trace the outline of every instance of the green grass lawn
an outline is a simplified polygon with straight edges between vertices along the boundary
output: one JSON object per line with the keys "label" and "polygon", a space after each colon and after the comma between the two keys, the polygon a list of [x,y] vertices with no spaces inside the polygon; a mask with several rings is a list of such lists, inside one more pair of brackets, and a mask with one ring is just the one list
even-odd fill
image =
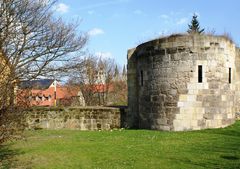
{"label": "green grass lawn", "polygon": [[128,168],[145,169],[158,168],[169,169],[174,168],[178,169],[203,168],[240,168],[240,120],[234,125],[224,129],[218,129],[198,131],[188,132],[167,132],[140,130],[127,130],[92,132],[62,130],[56,131],[41,130],[35,131],[29,131],[25,133],[27,139],[14,142],[1,147],[0,152],[0,159],[2,162],[2,168],[44,168],[49,169],[88,168],[105,169],[109,168],[113,169]]}

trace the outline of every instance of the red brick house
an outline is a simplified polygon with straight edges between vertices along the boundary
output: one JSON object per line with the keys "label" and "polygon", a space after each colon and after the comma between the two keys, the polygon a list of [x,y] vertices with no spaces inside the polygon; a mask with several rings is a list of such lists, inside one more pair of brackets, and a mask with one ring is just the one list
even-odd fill
{"label": "red brick house", "polygon": [[67,105],[71,105],[73,101],[80,101],[82,106],[85,106],[84,100],[81,93],[80,88],[75,86],[63,86],[59,84],[56,80],[50,79],[39,79],[41,80],[25,81],[21,82],[19,86],[17,100],[18,103],[22,103],[27,104],[30,106],[55,106],[60,104]]}

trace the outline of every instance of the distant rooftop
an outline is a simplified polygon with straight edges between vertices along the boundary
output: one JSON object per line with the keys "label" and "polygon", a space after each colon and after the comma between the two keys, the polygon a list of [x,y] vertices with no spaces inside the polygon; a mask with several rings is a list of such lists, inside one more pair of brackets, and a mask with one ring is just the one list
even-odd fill
{"label": "distant rooftop", "polygon": [[37,80],[27,81],[23,81],[19,84],[19,88],[22,89],[34,89],[43,90],[49,88],[49,86],[55,81],[52,79],[41,79]]}

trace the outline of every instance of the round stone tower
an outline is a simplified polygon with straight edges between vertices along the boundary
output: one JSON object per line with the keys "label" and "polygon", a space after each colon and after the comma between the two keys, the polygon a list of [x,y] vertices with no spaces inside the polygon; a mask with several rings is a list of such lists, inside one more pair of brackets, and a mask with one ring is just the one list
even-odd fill
{"label": "round stone tower", "polygon": [[128,121],[129,127],[160,130],[170,130],[177,131],[224,127],[234,123],[235,119],[235,113],[239,96],[239,87],[238,68],[235,66],[239,57],[235,44],[225,37],[221,36],[193,35],[173,35],[171,36],[162,38],[147,42],[136,47],[128,51]]}

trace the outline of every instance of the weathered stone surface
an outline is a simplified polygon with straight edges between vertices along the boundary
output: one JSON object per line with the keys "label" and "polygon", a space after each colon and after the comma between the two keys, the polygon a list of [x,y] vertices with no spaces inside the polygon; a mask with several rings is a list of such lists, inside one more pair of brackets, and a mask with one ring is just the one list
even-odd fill
{"label": "weathered stone surface", "polygon": [[240,120],[240,112],[237,112],[236,115],[236,119],[239,120]]}
{"label": "weathered stone surface", "polygon": [[35,108],[27,110],[26,117],[28,128],[58,129],[62,129],[64,128],[68,129],[89,130],[109,130],[115,128],[121,128],[121,123],[124,124],[125,122],[125,115],[123,111],[118,108],[90,107],[78,107],[74,108]]}
{"label": "weathered stone surface", "polygon": [[[230,41],[224,37],[216,36],[196,35],[192,36],[188,35],[176,35],[159,39],[153,41],[147,42],[128,52],[128,86],[128,99],[129,103],[128,124],[130,127],[162,130],[173,130],[177,131],[188,130],[197,130],[207,128],[211,128],[224,127],[233,123],[235,119],[235,112],[240,111],[240,66],[240,50]],[[202,65],[203,72],[202,77],[202,83],[198,83],[198,65]],[[229,83],[229,68],[231,68],[231,83]],[[143,72],[143,77],[141,77],[141,72]]]}

